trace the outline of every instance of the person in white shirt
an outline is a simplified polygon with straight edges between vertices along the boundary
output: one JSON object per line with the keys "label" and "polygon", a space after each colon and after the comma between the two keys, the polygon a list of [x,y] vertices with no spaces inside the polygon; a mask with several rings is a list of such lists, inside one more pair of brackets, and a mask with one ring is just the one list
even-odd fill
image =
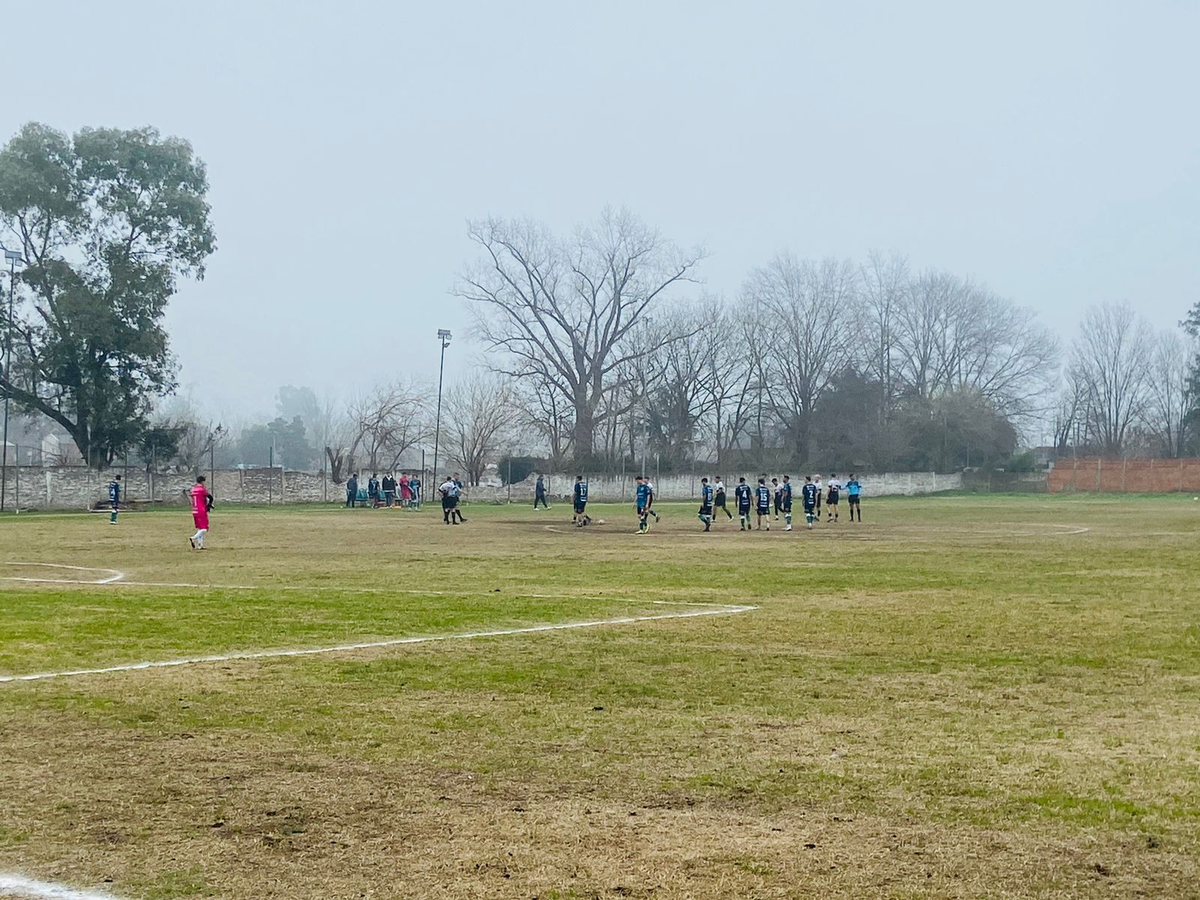
{"label": "person in white shirt", "polygon": [[840,494],[842,486],[835,473],[831,474],[827,489],[828,491],[826,503],[828,517],[826,522],[837,522],[840,498]]}
{"label": "person in white shirt", "polygon": [[816,513],[817,523],[819,524],[823,499],[823,493],[821,477],[819,474],[813,476],[813,483],[816,488]]}
{"label": "person in white shirt", "polygon": [[714,520],[716,510],[720,510],[725,512],[729,520],[732,520],[733,516],[726,506],[727,499],[726,492],[726,488],[722,477],[718,476],[714,486],[715,497],[714,510]]}

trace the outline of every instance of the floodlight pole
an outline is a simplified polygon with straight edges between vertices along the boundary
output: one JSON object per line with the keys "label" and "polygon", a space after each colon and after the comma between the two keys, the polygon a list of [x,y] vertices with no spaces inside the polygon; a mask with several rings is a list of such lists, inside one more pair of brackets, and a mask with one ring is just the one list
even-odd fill
{"label": "floodlight pole", "polygon": [[[15,283],[15,267],[18,261],[24,262],[19,253],[3,248],[5,256],[10,266],[10,290],[5,333],[4,376],[11,387],[12,337],[14,313]],[[3,418],[3,436],[0,442],[0,513],[6,510],[7,461],[9,426],[9,411],[11,388],[6,388],[4,397]]]}
{"label": "floodlight pole", "polygon": [[441,414],[445,350],[451,338],[451,332],[447,329],[439,329],[437,335],[441,343],[441,351],[439,369],[439,381],[437,407],[435,423],[435,444],[433,460],[433,476],[436,483],[440,437],[440,414]]}

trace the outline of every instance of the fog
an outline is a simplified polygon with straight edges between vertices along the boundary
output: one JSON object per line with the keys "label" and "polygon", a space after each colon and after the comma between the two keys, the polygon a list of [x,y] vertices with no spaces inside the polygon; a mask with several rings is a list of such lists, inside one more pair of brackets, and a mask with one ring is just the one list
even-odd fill
{"label": "fog", "polygon": [[468,218],[528,215],[564,232],[609,205],[628,207],[681,245],[705,245],[704,290],[734,298],[748,272],[785,248],[802,257],[865,257],[871,249],[902,252],[914,269],[937,266],[986,283],[998,293],[1032,307],[1067,340],[1088,304],[1129,299],[1158,327],[1174,324],[1200,296],[1200,118],[1195,112],[1200,6],[1189,3],[758,3],[452,3],[4,3],[3,30],[7,77],[0,112],[4,140],[30,119],[70,131],[86,125],[153,126],[188,139],[208,165],[219,246],[203,282],[185,284],[167,314],[183,387],[212,415],[251,416],[273,411],[276,388],[287,383],[344,393],[402,373],[436,376],[439,327],[456,333],[445,360],[449,379],[473,366],[480,349],[469,341],[469,313],[449,291],[477,250],[467,239]]}

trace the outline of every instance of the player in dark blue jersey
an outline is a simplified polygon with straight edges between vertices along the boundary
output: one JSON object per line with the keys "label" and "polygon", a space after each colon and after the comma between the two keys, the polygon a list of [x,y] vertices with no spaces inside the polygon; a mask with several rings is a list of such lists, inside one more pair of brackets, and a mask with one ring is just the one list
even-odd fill
{"label": "player in dark blue jersey", "polygon": [[117,521],[122,490],[121,480],[122,476],[120,474],[116,474],[108,486],[108,494],[111,507],[109,525],[116,525]]}
{"label": "player in dark blue jersey", "polygon": [[588,500],[588,485],[581,475],[577,475],[576,482],[573,489],[573,523],[579,528],[591,523],[591,518],[585,513]]}
{"label": "player in dark blue jersey", "polygon": [[808,528],[811,529],[817,514],[817,501],[820,494],[820,490],[818,486],[814,484],[811,476],[805,476],[805,483],[802,488],[802,504],[805,514]]}
{"label": "player in dark blue jersey", "polygon": [[766,521],[766,530],[770,530],[770,521],[772,498],[771,488],[766,483],[765,478],[760,477],[755,490],[757,521],[757,530],[763,530],[764,517]]}
{"label": "player in dark blue jersey", "polygon": [[735,488],[735,499],[739,516],[740,530],[745,531],[750,530],[750,521],[751,499],[752,492],[750,486],[745,482],[745,478],[741,477],[738,484]]}
{"label": "player in dark blue jersey", "polygon": [[636,507],[639,523],[637,534],[647,534],[650,526],[649,521],[650,511],[649,506],[652,496],[652,491],[649,479],[640,475],[636,479]]}
{"label": "player in dark blue jersey", "polygon": [[713,518],[714,488],[709,483],[707,477],[701,478],[701,505],[698,513],[698,517],[705,525],[704,532],[710,531]]}
{"label": "player in dark blue jersey", "polygon": [[780,502],[785,519],[785,531],[792,531],[792,511],[793,489],[789,475],[784,475],[782,483],[779,492]]}

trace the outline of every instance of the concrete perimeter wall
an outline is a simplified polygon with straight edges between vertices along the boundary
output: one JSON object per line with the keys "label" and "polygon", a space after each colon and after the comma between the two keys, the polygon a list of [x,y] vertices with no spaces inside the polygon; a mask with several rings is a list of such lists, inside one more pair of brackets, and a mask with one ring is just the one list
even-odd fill
{"label": "concrete perimeter wall", "polygon": [[[131,507],[186,503],[185,493],[195,481],[191,474],[152,475],[138,469],[91,470],[83,467],[7,467],[7,506],[32,509],[86,509],[107,501],[107,485],[114,474],[123,474],[124,498]],[[321,474],[265,468],[206,472],[217,503],[283,503],[344,502],[345,486],[334,484]],[[864,497],[923,494],[964,488],[961,474],[909,473],[885,473],[860,476]],[[533,502],[535,478],[509,486],[485,485],[467,488],[467,502]],[[635,485],[632,477],[589,476],[589,497],[597,502],[622,502],[632,500]],[[662,501],[698,499],[700,474],[663,476],[655,481],[656,494]],[[551,502],[561,502],[570,496],[574,475],[545,475]],[[426,500],[434,493],[431,479],[426,479]],[[726,479],[730,495],[739,475]],[[748,483],[754,483],[758,475],[746,475]],[[798,490],[803,479],[792,479]]]}
{"label": "concrete perimeter wall", "polygon": [[1125,459],[1097,458],[1059,459],[1049,474],[1048,484],[1050,493],[1078,491],[1083,492],[1161,492],[1200,491],[1200,459],[1181,459],[1177,460],[1137,458]]}

